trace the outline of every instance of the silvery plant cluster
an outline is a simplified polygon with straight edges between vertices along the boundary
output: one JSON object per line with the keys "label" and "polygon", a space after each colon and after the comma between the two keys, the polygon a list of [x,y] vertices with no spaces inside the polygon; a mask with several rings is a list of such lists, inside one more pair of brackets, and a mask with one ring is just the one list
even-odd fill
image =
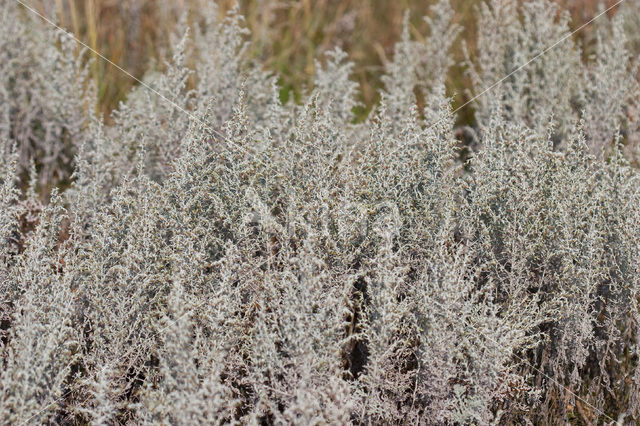
{"label": "silvery plant cluster", "polygon": [[[191,12],[172,36],[173,45],[106,121],[96,113],[97,91],[88,71],[94,57],[63,32],[45,24],[10,0],[2,0],[0,11],[0,241],[0,424],[302,424],[631,424],[640,421],[640,177],[637,158],[640,129],[638,69],[639,3],[631,0],[593,24],[586,39],[571,37],[569,15],[549,0],[489,0],[476,10],[477,46],[463,64],[453,60],[452,49],[462,43],[449,0],[440,0],[426,19],[430,30],[419,39],[410,34],[408,20],[386,68],[379,102],[365,119],[354,119],[360,91],[347,53],[335,48],[318,59],[315,82],[300,102],[281,103],[277,78],[247,56],[246,29],[236,9],[221,19],[215,6]],[[451,66],[466,68],[476,122],[462,128],[445,82]],[[557,39],[565,41],[503,80]]]}

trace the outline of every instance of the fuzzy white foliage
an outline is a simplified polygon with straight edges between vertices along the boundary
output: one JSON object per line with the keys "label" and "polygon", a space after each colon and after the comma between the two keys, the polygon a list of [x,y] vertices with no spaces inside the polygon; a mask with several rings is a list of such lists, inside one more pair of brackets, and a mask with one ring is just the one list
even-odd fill
{"label": "fuzzy white foliage", "polygon": [[[107,126],[87,108],[95,96],[84,80],[84,67],[68,42],[49,43],[50,31],[33,27],[8,1],[2,3],[0,35],[3,157],[0,169],[0,292],[0,418],[5,422],[180,424],[432,424],[559,423],[578,415],[590,423],[620,415],[637,422],[640,417],[640,370],[638,366],[640,239],[640,182],[633,155],[639,135],[636,118],[638,87],[633,55],[632,7],[600,23],[588,59],[570,39],[477,101],[477,150],[466,164],[459,163],[453,114],[443,86],[452,60],[449,53],[458,33],[448,1],[439,1],[427,21],[432,31],[423,44],[410,38],[407,20],[393,60],[387,63],[381,102],[364,122],[353,123],[358,93],[347,54],[336,48],[319,67],[314,86],[300,105],[281,105],[275,78],[245,58],[245,30],[236,9],[220,22],[212,5],[192,29],[182,25],[169,61],[150,71],[144,81],[172,102],[139,87],[130,94]],[[474,93],[478,93],[568,33],[567,17],[548,1],[492,1],[479,9],[478,57],[469,60]],[[22,195],[17,176],[37,161],[40,182],[53,186],[74,154],[73,184],[43,207],[37,202],[37,181]],[[419,111],[416,94],[426,106]]]}
{"label": "fuzzy white foliage", "polygon": [[[76,54],[76,43],[67,36],[55,29],[42,28],[38,31],[31,30],[34,26],[41,27],[40,23],[34,19],[23,19],[19,14],[19,6],[15,1],[3,0],[0,4],[0,25],[3,29],[0,41],[0,73],[2,80],[0,87],[0,139],[16,141],[20,172],[28,169],[33,158],[38,158],[40,165],[40,183],[67,179],[75,149],[84,141],[86,122],[86,112],[95,102],[91,85],[81,59]],[[58,42],[62,48],[55,47]]]}

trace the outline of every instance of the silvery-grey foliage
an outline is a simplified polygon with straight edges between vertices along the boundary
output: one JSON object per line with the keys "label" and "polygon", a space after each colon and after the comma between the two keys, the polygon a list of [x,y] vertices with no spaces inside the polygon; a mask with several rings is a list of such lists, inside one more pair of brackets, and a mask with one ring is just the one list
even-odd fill
{"label": "silvery-grey foliage", "polygon": [[[4,0],[0,3],[0,25],[2,29],[0,40],[0,74],[2,78],[0,85],[0,138],[5,141],[14,141],[17,146],[19,173],[29,169],[32,160],[37,159],[40,184],[49,184],[68,179],[75,150],[83,142],[88,110],[96,104],[86,68],[76,53],[77,49],[75,42],[58,30],[42,27],[36,19],[20,19],[17,2]],[[33,26],[40,27],[39,31],[32,31]]]}
{"label": "silvery-grey foliage", "polygon": [[[458,32],[448,0],[441,0],[427,19],[431,34],[421,42],[411,38],[407,19],[393,59],[387,64],[380,103],[362,123],[353,119],[359,93],[346,52],[331,49],[319,63],[315,84],[299,104],[281,104],[275,78],[245,58],[245,27],[236,9],[219,21],[215,5],[203,10],[190,29],[183,18],[173,49],[143,80],[163,98],[140,86],[132,91],[107,124],[89,108],[95,97],[86,79],[83,57],[68,40],[26,18],[10,1],[0,2],[1,131],[0,198],[0,417],[4,423],[175,424],[535,424],[640,420],[640,371],[638,363],[640,240],[640,180],[636,167],[638,82],[633,54],[638,35],[633,5],[598,23],[592,43],[580,49],[571,38],[476,101],[476,150],[463,165],[458,159],[455,120],[444,86]],[[476,95],[555,41],[569,34],[568,17],[549,1],[492,0],[478,9],[478,56],[467,60]],[[42,204],[39,196],[69,177],[72,185]]]}

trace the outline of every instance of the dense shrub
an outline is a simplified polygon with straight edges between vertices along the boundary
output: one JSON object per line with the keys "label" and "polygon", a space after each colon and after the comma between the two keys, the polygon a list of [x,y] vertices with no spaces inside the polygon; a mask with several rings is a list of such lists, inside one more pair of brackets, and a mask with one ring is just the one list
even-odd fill
{"label": "dense shrub", "polygon": [[[448,53],[460,31],[447,0],[438,1],[427,20],[432,32],[420,42],[411,37],[407,22],[387,69],[380,103],[363,123],[353,119],[358,93],[347,54],[336,48],[320,63],[315,84],[300,104],[281,104],[276,78],[246,59],[243,20],[235,11],[219,22],[215,6],[200,11],[174,35],[175,49],[143,79],[159,96],[140,85],[115,112],[109,126],[94,114],[95,92],[86,79],[84,56],[68,37],[28,20],[11,0],[0,1],[1,132],[3,148],[0,224],[1,329],[0,418],[2,423],[321,424],[496,424],[640,421],[638,334],[640,330],[640,175],[634,166],[638,137],[637,103],[640,98],[634,50],[638,35],[632,5],[598,22],[595,40],[582,47],[568,40],[476,101],[477,126],[458,130],[444,83],[452,61]],[[546,0],[492,0],[478,10],[478,57],[467,60],[476,95],[568,32],[567,17]],[[454,136],[466,134],[468,146]]]}

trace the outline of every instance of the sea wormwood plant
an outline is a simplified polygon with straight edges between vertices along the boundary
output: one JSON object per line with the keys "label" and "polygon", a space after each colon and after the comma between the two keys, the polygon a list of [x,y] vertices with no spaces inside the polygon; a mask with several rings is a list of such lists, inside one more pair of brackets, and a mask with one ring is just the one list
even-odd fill
{"label": "sea wormwood plant", "polygon": [[[141,86],[133,90],[107,124],[89,108],[97,97],[86,80],[86,63],[67,37],[32,22],[9,0],[0,11],[2,135],[0,238],[0,417],[5,423],[176,424],[489,424],[639,421],[640,411],[638,358],[640,242],[640,189],[636,162],[638,84],[633,50],[638,33],[630,4],[598,23],[592,43],[581,47],[570,39],[477,100],[473,152],[461,163],[453,110],[445,85],[447,71],[454,63],[449,52],[460,30],[447,0],[438,1],[427,21],[432,31],[422,42],[411,37],[407,19],[393,59],[386,63],[380,102],[365,120],[353,120],[359,94],[347,53],[335,48],[319,61],[315,83],[299,103],[280,103],[276,78],[246,58],[245,27],[236,9],[219,21],[214,5],[180,21],[173,49],[143,79],[160,97]],[[546,47],[544,40],[568,35],[568,17],[549,1],[489,1],[478,9],[478,56],[466,59],[475,95]]]}

